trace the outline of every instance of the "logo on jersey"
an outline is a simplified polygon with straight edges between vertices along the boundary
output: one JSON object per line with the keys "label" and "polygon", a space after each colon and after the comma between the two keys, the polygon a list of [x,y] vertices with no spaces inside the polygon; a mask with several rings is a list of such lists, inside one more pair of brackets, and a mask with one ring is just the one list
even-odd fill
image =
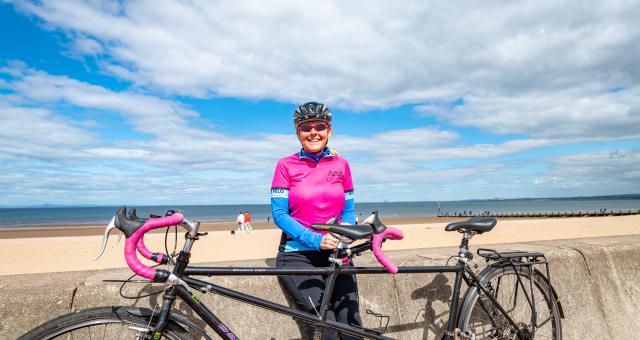
{"label": "logo on jersey", "polygon": [[271,198],[288,198],[289,191],[287,188],[273,187],[275,188],[271,188]]}
{"label": "logo on jersey", "polygon": [[343,178],[343,170],[329,170],[326,174],[326,180],[331,183],[336,182]]}

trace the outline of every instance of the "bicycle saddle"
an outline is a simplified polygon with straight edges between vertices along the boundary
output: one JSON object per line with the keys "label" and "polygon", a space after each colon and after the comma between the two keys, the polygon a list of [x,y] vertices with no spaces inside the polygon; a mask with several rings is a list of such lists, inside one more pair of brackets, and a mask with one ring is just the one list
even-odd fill
{"label": "bicycle saddle", "polygon": [[475,217],[465,221],[454,222],[449,224],[445,227],[445,231],[457,231],[461,232],[470,231],[476,232],[478,234],[489,231],[495,226],[497,222],[495,218],[489,218]]}
{"label": "bicycle saddle", "polygon": [[369,225],[352,225],[330,224],[312,224],[311,228],[318,231],[326,231],[350,238],[354,241],[356,240],[370,238],[373,234],[373,228]]}

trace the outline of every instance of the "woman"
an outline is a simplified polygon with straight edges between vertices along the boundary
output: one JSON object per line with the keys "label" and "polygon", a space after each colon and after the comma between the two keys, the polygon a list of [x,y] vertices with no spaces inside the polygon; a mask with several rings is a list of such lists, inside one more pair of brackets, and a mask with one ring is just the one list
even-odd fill
{"label": "woman", "polygon": [[[355,224],[355,211],[352,179],[348,162],[328,148],[327,144],[332,132],[331,124],[332,118],[330,110],[321,103],[309,102],[298,107],[294,112],[294,126],[302,148],[299,152],[278,161],[272,183],[271,196],[272,215],[277,226],[283,230],[276,264],[278,268],[323,267],[330,266],[329,257],[338,244],[338,240],[330,234],[313,230],[308,226],[323,223],[338,215],[337,223]],[[359,311],[356,276],[352,275],[340,275],[337,280],[326,319],[361,327]],[[315,276],[280,276],[279,279],[301,310],[314,314],[319,313],[327,277],[320,275]],[[326,329],[323,339],[335,339],[339,338],[335,331]],[[356,339],[348,335],[341,334],[342,339]]]}

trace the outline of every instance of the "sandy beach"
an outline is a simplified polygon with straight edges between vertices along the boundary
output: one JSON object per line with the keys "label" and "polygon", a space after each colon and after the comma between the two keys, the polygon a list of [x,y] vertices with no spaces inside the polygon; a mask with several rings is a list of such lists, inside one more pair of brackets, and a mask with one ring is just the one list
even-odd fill
{"label": "sandy beach", "polygon": [[[123,241],[115,246],[116,234],[114,230],[105,254],[97,261],[92,261],[100,245],[104,226],[51,226],[2,229],[0,233],[0,255],[5,261],[0,275],[8,275],[89,270],[126,267],[123,257]],[[640,215],[627,216],[521,219],[499,219],[497,225],[491,232],[477,236],[471,242],[472,246],[545,240],[640,234]],[[235,222],[204,222],[200,230],[208,231],[209,235],[200,239],[193,248],[191,263],[196,263],[269,258],[275,256],[281,233],[272,222],[254,222],[254,231],[250,234],[231,235],[230,230],[235,229]],[[384,250],[392,250],[455,246],[459,243],[459,233],[444,232],[444,227],[447,223],[465,218],[415,217],[392,217],[383,219],[387,225],[401,229],[405,235],[404,240],[385,242]],[[164,231],[156,231],[146,236],[145,240],[149,249],[156,251],[164,249]],[[174,241],[172,231],[168,243],[172,249]],[[179,248],[181,245],[183,231],[179,231]]]}

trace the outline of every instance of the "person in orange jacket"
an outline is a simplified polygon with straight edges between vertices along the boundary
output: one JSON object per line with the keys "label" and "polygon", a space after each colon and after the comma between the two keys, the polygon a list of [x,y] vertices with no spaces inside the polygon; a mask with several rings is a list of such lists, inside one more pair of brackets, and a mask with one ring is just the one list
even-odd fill
{"label": "person in orange jacket", "polygon": [[244,216],[244,231],[248,233],[252,231],[251,217],[249,213],[245,211]]}

